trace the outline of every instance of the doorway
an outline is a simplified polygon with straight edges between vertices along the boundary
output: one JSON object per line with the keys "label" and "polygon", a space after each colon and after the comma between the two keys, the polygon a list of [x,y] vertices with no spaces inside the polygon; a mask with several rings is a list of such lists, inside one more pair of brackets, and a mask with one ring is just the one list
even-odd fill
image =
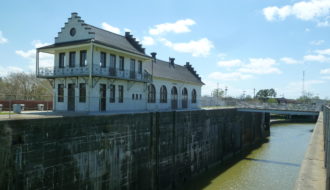
{"label": "doorway", "polygon": [[74,83],[70,83],[69,85],[68,83],[68,109],[67,107],[68,111],[75,111],[75,85]]}
{"label": "doorway", "polygon": [[106,111],[106,84],[100,84],[100,111]]}

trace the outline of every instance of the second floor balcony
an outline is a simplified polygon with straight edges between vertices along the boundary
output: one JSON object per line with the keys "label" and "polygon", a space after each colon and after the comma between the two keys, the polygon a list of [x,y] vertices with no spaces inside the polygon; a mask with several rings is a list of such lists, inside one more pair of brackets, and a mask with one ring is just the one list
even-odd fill
{"label": "second floor balcony", "polygon": [[131,80],[145,82],[150,82],[152,79],[151,75],[147,72],[145,71],[141,73],[135,71],[118,69],[117,68],[99,67],[94,67],[91,73],[89,68],[87,67],[67,67],[63,68],[45,67],[40,67],[37,71],[37,76],[40,78],[53,78],[70,77],[89,76],[90,74],[93,76],[103,77],[110,78],[127,80]]}

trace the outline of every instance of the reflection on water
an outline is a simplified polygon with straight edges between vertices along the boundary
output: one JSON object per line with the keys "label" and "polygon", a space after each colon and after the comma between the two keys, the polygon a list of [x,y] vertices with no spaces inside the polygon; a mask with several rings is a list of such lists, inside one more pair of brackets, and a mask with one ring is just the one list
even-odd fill
{"label": "reflection on water", "polygon": [[264,144],[259,148],[248,155],[243,159],[232,166],[228,168],[215,169],[198,178],[183,188],[185,189],[226,190],[261,190],[265,189],[270,190],[280,190],[293,189],[299,172],[300,166],[304,156],[311,134],[310,130],[313,130],[315,124],[278,124],[271,127],[271,135],[269,138],[269,142]]}

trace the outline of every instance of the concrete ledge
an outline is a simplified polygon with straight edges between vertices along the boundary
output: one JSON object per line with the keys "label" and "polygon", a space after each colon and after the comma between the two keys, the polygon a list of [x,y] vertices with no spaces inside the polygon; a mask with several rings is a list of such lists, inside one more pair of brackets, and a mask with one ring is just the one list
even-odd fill
{"label": "concrete ledge", "polygon": [[323,123],[323,112],[320,112],[318,120],[315,127],[306,153],[300,169],[299,176],[296,182],[295,189],[298,190],[322,190],[326,189],[326,170],[324,166],[324,160],[325,156],[324,149]]}

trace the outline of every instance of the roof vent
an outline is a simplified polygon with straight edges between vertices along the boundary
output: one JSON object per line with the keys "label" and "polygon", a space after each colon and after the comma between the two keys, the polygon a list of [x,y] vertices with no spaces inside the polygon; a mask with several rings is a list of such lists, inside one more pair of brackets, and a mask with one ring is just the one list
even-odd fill
{"label": "roof vent", "polygon": [[74,17],[78,16],[78,13],[77,12],[73,12],[72,11],[71,16]]}
{"label": "roof vent", "polygon": [[154,60],[156,60],[156,57],[157,53],[156,52],[152,52],[151,55]]}
{"label": "roof vent", "polygon": [[131,44],[135,48],[140,52],[144,54],[145,54],[145,48],[143,48],[141,44],[135,39],[137,38],[134,38],[132,34],[129,33],[131,32],[125,32],[125,36],[126,38]]}
{"label": "roof vent", "polygon": [[200,80],[201,80],[201,78],[197,73],[189,62],[186,62],[185,67],[196,77]]}
{"label": "roof vent", "polygon": [[169,65],[174,67],[175,62],[174,64],[174,62],[175,58],[173,58],[169,57]]}

